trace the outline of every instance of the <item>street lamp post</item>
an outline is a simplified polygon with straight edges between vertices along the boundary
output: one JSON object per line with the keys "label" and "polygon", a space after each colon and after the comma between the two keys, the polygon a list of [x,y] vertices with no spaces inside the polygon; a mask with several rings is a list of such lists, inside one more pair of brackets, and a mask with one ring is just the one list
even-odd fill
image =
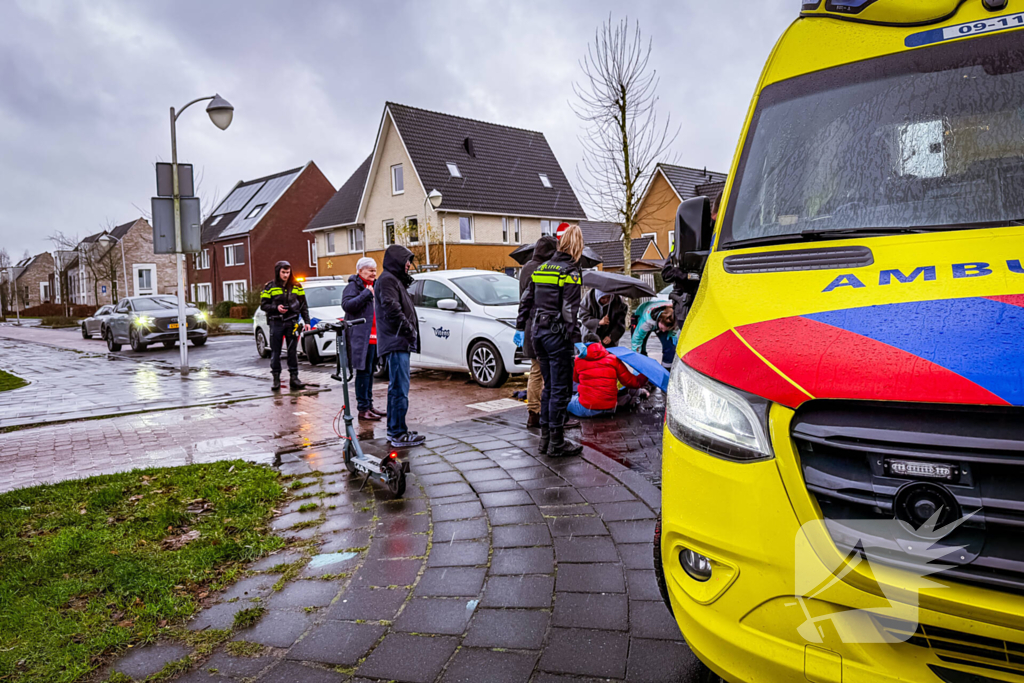
{"label": "street lamp post", "polygon": [[424,201],[425,215],[424,236],[426,248],[426,264],[430,266],[430,255],[429,250],[430,246],[429,239],[429,232],[428,228],[429,218],[427,206],[428,202],[435,211],[440,205],[442,201],[442,194],[434,188],[426,196]]}
{"label": "street lamp post", "polygon": [[198,102],[211,100],[206,110],[212,121],[219,129],[224,130],[230,125],[233,117],[233,106],[217,94],[195,99],[176,112],[174,107],[170,108],[172,167],[174,230],[177,273],[177,288],[179,344],[180,350],[180,373],[182,377],[187,377],[189,373],[187,347],[187,319],[185,311],[184,259],[180,209],[179,179],[176,144],[176,119],[190,106]]}
{"label": "street lamp post", "polygon": [[[111,241],[119,243],[122,256],[122,271],[125,282],[125,296],[128,296],[130,285],[127,275],[124,249],[123,238],[117,238],[108,233],[97,239],[102,242],[109,245]],[[112,290],[111,295],[111,300],[112,304],[116,304],[118,302],[114,300],[114,293]],[[116,273],[114,274],[115,280],[112,284],[116,286]]]}

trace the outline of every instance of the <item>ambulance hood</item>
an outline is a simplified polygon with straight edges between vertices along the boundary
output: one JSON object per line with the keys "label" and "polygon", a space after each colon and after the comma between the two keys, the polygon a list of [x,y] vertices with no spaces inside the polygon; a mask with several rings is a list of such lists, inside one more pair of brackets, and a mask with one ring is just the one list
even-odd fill
{"label": "ambulance hood", "polygon": [[[892,236],[713,253],[679,350],[684,363],[717,380],[793,408],[812,398],[849,399],[1024,406],[1024,228],[1006,228]],[[785,271],[742,272],[743,257],[770,255],[784,249],[797,254],[785,256]],[[833,267],[821,269],[822,249],[860,247],[858,257],[845,266],[841,254]],[[817,250],[806,259],[815,269],[801,269],[799,251]]]}

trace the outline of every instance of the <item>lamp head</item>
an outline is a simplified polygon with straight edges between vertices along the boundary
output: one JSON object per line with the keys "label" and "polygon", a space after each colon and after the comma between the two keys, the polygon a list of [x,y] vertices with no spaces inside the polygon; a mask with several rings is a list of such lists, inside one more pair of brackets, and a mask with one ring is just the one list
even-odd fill
{"label": "lamp head", "polygon": [[233,117],[233,106],[218,94],[216,94],[207,107],[206,110],[212,121],[219,129],[224,130],[231,124]]}
{"label": "lamp head", "polygon": [[442,194],[434,188],[428,195],[429,200],[430,204],[435,210],[441,205],[442,199]]}

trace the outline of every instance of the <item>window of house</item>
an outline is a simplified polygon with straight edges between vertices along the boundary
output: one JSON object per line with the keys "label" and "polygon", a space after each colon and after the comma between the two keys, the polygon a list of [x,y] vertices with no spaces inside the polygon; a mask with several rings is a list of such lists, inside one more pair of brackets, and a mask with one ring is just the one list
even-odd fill
{"label": "window of house", "polygon": [[404,193],[404,187],[403,166],[399,164],[391,167],[392,187],[392,194],[395,195]]}
{"label": "window of house", "polygon": [[541,235],[554,235],[557,229],[558,221],[549,220],[543,219],[545,220],[541,220]]}
{"label": "window of house", "polygon": [[203,249],[194,255],[194,265],[197,270],[203,269],[207,269],[210,267],[209,260],[209,249]]}
{"label": "window of house", "polygon": [[317,268],[317,253],[316,240],[315,239],[311,240],[307,240],[308,262],[309,267],[313,268]]}
{"label": "window of house", "polygon": [[385,247],[396,244],[395,225],[394,220],[385,220],[383,223],[383,230]]}
{"label": "window of house", "polygon": [[156,268],[155,264],[133,264],[135,290],[134,291],[135,296],[157,295]]}
{"label": "window of house", "polygon": [[553,188],[547,174],[538,174],[540,180],[542,184],[545,188]]}
{"label": "window of house", "polygon": [[329,231],[325,233],[326,245],[326,250],[328,255],[335,254],[335,236],[333,231]]}
{"label": "window of house", "polygon": [[238,280],[236,281],[228,281],[223,283],[224,300],[238,303],[243,301],[247,283],[245,280]]}
{"label": "window of house", "polygon": [[202,303],[211,304],[213,303],[212,296],[212,283],[201,283],[197,285],[196,298],[195,300]]}
{"label": "window of house", "polygon": [[408,238],[410,244],[419,244],[418,219],[416,216],[406,217],[406,223]]}
{"label": "window of house", "polygon": [[40,282],[40,295],[41,301],[45,303],[50,301],[50,288],[49,283],[45,282]]}
{"label": "window of house", "polygon": [[364,247],[364,236],[362,228],[349,228],[348,233],[349,253],[362,252]]}
{"label": "window of house", "polygon": [[473,225],[472,216],[460,216],[459,218],[460,240],[464,242],[473,242]]}
{"label": "window of house", "polygon": [[513,217],[505,217],[502,219],[503,225],[503,243],[507,244],[511,242],[517,244],[520,242],[520,219]]}
{"label": "window of house", "polygon": [[228,245],[224,247],[225,261],[225,266],[245,265],[244,250],[244,244],[240,243],[238,244]]}
{"label": "window of house", "polygon": [[447,163],[447,168],[451,177],[458,178],[462,177],[459,169],[456,163]]}
{"label": "window of house", "polygon": [[267,204],[261,204],[254,207],[249,213],[246,217],[246,219],[252,219],[257,217],[262,211]]}

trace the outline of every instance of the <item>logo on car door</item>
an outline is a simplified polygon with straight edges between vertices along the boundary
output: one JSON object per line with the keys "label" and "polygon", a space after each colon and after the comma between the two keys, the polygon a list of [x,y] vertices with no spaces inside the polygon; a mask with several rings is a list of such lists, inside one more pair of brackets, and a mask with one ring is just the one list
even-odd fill
{"label": "logo on car door", "polygon": [[432,329],[436,337],[446,339],[448,339],[450,335],[450,330],[446,329],[442,327],[436,327]]}

